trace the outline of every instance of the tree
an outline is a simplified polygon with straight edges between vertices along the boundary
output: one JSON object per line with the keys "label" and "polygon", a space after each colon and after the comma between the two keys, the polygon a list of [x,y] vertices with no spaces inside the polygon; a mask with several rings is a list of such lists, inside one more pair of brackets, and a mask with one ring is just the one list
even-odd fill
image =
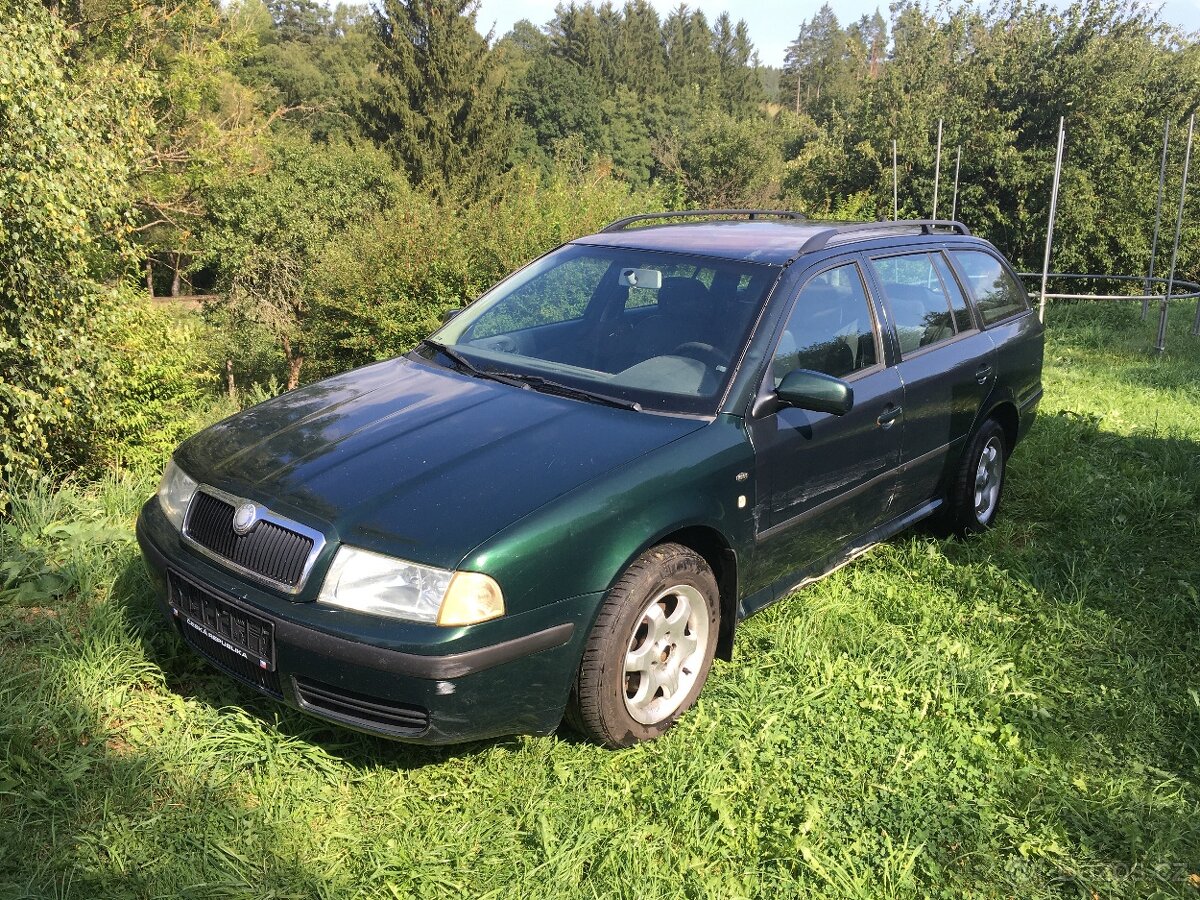
{"label": "tree", "polygon": [[782,161],[778,146],[762,123],[753,120],[735,119],[723,113],[709,113],[685,132],[675,134],[664,149],[662,162],[681,191],[681,201],[689,206],[704,208],[762,207],[778,195]]}
{"label": "tree", "polygon": [[665,53],[659,17],[653,6],[646,0],[630,0],[625,4],[617,37],[616,52],[616,68],[621,82],[643,99],[650,95],[661,95],[667,86]]}
{"label": "tree", "polygon": [[579,5],[573,2],[566,5],[559,4],[547,28],[550,51],[559,58],[570,61],[599,84],[608,84],[615,75],[615,44],[597,10],[589,4]]}
{"label": "tree", "polygon": [[489,49],[489,38],[481,37],[474,29],[479,0],[381,0],[375,19],[375,51],[378,74],[359,108],[364,130],[404,166],[412,182],[441,193],[456,186],[473,191],[503,167],[512,137],[501,74]]}
{"label": "tree", "polygon": [[669,14],[662,27],[666,55],[668,80],[672,91],[687,105],[699,104],[716,90],[717,62],[713,46],[713,34],[702,12],[690,10],[684,3]]}
{"label": "tree", "polygon": [[727,13],[722,13],[715,22],[712,39],[717,66],[718,89],[721,106],[727,114],[741,117],[751,114],[755,108],[766,100],[766,93],[756,71],[757,56],[749,39],[747,26],[744,20],[739,20],[735,27]]}
{"label": "tree", "polygon": [[540,147],[547,149],[557,140],[570,135],[578,135],[590,146],[596,146],[602,139],[601,107],[605,94],[588,74],[572,61],[545,53],[536,57],[514,92],[513,109],[516,116],[530,126]]}
{"label": "tree", "polygon": [[331,10],[310,0],[273,0],[269,8],[260,0],[244,0],[233,18],[250,29],[257,45],[242,55],[233,66],[238,78],[256,90],[267,107],[289,109],[292,124],[303,122],[316,140],[359,136],[354,117],[356,101],[360,100],[366,76],[371,68],[371,41],[374,21],[364,7],[339,4]]}
{"label": "tree", "polygon": [[255,44],[250,17],[242,18],[243,7],[233,7],[228,15],[210,0],[180,0],[170,3],[135,0],[72,0],[61,12],[63,23],[76,38],[66,51],[80,70],[97,65],[128,66],[139,71],[148,92],[137,108],[146,121],[149,144],[135,171],[136,233],[151,290],[156,269],[169,271],[174,291],[206,218],[200,198],[203,187],[229,170],[255,166],[257,139],[283,111],[266,114],[258,94],[236,78],[230,68]]}
{"label": "tree", "polygon": [[795,113],[806,112],[816,116],[819,110],[829,108],[843,92],[845,78],[848,72],[846,64],[846,35],[831,7],[827,3],[822,5],[812,19],[802,24],[799,35],[790,45],[786,54],[782,87],[790,92]]}

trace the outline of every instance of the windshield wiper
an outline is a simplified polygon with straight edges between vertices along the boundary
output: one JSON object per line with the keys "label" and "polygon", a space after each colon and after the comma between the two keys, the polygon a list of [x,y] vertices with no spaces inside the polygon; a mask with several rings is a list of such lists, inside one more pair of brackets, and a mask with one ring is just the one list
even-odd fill
{"label": "windshield wiper", "polygon": [[538,376],[513,373],[503,373],[506,377],[519,380],[535,390],[549,394],[589,401],[620,408],[641,412],[643,407],[636,402],[583,388],[568,385]]}
{"label": "windshield wiper", "polygon": [[533,389],[544,393],[588,401],[625,409],[642,412],[640,403],[564,384],[539,376],[483,369],[477,366],[456,350],[442,343],[425,338],[421,344],[441,353],[449,359],[461,370],[476,377],[489,379],[523,389]]}
{"label": "windshield wiper", "polygon": [[459,370],[478,378],[488,379],[523,389],[528,389],[528,385],[522,380],[509,375],[479,368],[458,351],[442,343],[428,339],[422,339],[421,345],[426,346],[445,356],[452,361]]}

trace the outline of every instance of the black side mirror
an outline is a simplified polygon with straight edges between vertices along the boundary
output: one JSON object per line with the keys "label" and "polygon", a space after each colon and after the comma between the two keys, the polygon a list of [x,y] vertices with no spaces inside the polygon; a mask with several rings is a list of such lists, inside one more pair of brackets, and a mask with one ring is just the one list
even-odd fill
{"label": "black side mirror", "polygon": [[852,410],[854,400],[852,387],[844,381],[822,373],[803,369],[799,369],[786,374],[776,392],[780,405],[841,416]]}
{"label": "black side mirror", "polygon": [[441,320],[443,325],[445,324],[462,312],[463,308],[462,307],[447,309],[442,315]]}

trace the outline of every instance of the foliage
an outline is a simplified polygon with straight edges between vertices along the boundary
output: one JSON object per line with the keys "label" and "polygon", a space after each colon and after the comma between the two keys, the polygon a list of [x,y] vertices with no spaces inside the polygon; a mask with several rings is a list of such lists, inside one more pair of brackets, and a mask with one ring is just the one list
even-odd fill
{"label": "foliage", "polygon": [[373,22],[365,7],[340,4],[331,9],[312,0],[245,0],[236,15],[255,36],[255,47],[241,56],[235,70],[239,77],[277,107],[293,110],[292,120],[307,128],[315,140],[352,139],[359,134],[354,115],[370,71]]}
{"label": "foliage", "polygon": [[455,186],[470,192],[478,189],[500,166],[507,155],[510,136],[501,75],[489,51],[488,42],[474,30],[478,0],[382,0],[376,12],[376,30],[373,53],[378,71],[359,110],[365,131],[395,155],[413,183],[439,192]]}
{"label": "foliage", "polygon": [[681,189],[680,205],[690,208],[713,208],[760,207],[772,205],[778,195],[782,168],[781,153],[770,131],[760,122],[734,118],[724,113],[710,113],[683,133],[675,133],[665,145],[662,156],[671,173],[673,182]]}
{"label": "foliage", "polygon": [[512,113],[525,133],[518,140],[521,159],[550,160],[556,142],[575,134],[595,155],[613,160],[617,176],[642,187],[656,178],[675,179],[669,147],[655,159],[652,146],[671,130],[716,111],[763,125],[760,107],[765,95],[755,70],[756,57],[744,22],[735,23],[723,13],[711,28],[704,14],[681,5],[661,21],[652,5],[635,1],[618,10],[610,5],[560,4],[543,34],[525,21],[498,43],[498,56],[511,78]]}
{"label": "foliage", "polygon": [[732,663],[717,663],[699,704],[661,741],[615,754],[566,734],[442,748],[406,747],[322,723],[237,685],[188,650],[157,610],[132,537],[132,517],[155,483],[152,475],[25,489],[0,533],[0,560],[21,560],[0,572],[0,817],[0,896],[94,898],[184,896],[544,896],[922,898],[1190,897],[1200,835],[1198,662],[1190,637],[1200,625],[1199,542],[1200,355],[1182,327],[1173,330],[1165,358],[1144,355],[1154,323],[1139,323],[1135,306],[1051,306],[1046,398],[1036,427],[1014,457],[999,526],[981,538],[959,543],[908,533],[743,624]]}
{"label": "foliage", "polygon": [[322,351],[313,362],[319,374],[327,374],[405,351],[439,325],[442,314],[467,302],[521,264],[578,235],[592,232],[622,215],[661,207],[661,200],[651,191],[634,196],[602,170],[573,168],[563,160],[547,178],[525,169],[513,169],[477,202],[457,209],[418,193],[400,196],[386,209],[349,227],[341,240],[329,244],[313,272],[312,315],[308,330],[311,344]]}
{"label": "foliage", "polygon": [[47,467],[64,468],[86,461],[94,452],[93,435],[75,426],[76,410],[86,410],[97,399],[98,377],[108,351],[90,338],[110,314],[109,292],[98,279],[120,273],[130,227],[131,177],[135,160],[144,152],[148,123],[142,110],[147,84],[134,66],[101,61],[68,72],[72,36],[37,2],[2,0],[0,39],[0,510],[9,498],[5,485],[14,477],[31,475]]}
{"label": "foliage", "polygon": [[223,295],[215,302],[236,335],[246,327],[258,326],[270,333],[281,348],[287,369],[287,387],[296,388],[311,340],[306,329],[310,287],[310,269],[320,255],[350,227],[384,206],[401,182],[378,151],[339,143],[321,147],[296,138],[278,137],[269,148],[270,168],[265,173],[233,180],[213,190],[207,200],[213,225],[207,238],[206,259],[217,272]]}
{"label": "foliage", "polygon": [[155,304],[139,290],[127,286],[112,293],[108,315],[93,332],[92,339],[106,351],[105,365],[99,371],[94,399],[86,409],[78,412],[73,427],[91,436],[93,471],[101,464],[118,463],[138,468],[155,468],[161,465],[181,441],[192,434],[199,427],[198,412],[212,405],[208,387],[212,380],[205,370],[207,362],[203,350],[210,336],[194,316]]}
{"label": "foliage", "polygon": [[170,3],[135,0],[74,0],[61,11],[63,23],[77,38],[70,49],[79,62],[102,61],[126,65],[141,75],[146,91],[137,113],[148,122],[148,145],[138,156],[132,180],[136,210],[135,233],[151,294],[166,281],[172,295],[182,291],[181,281],[197,254],[199,237],[207,223],[203,199],[206,188],[236,173],[255,169],[260,159],[258,140],[284,109],[267,114],[263,108],[270,98],[260,97],[232,71],[237,61],[252,51],[256,37],[242,8],[235,6],[229,15],[211,0],[180,0]]}
{"label": "foliage", "polygon": [[790,204],[817,212],[846,206],[848,200],[866,218],[891,217],[891,141],[898,141],[900,214],[929,216],[932,211],[935,144],[939,118],[945,120],[939,215],[949,212],[955,147],[963,148],[958,215],[1026,267],[1040,264],[1059,118],[1065,116],[1068,133],[1054,262],[1063,271],[1134,273],[1145,270],[1163,120],[1184,121],[1200,93],[1200,58],[1145,7],[1116,0],[1080,0],[1061,10],[1011,0],[982,10],[966,5],[933,12],[909,2],[893,7],[891,52],[880,62],[873,50],[884,31],[880,22],[865,21],[843,30],[827,6],[804,25],[784,76],[801,78],[800,114],[812,122],[812,134],[784,152],[788,161],[783,193]]}

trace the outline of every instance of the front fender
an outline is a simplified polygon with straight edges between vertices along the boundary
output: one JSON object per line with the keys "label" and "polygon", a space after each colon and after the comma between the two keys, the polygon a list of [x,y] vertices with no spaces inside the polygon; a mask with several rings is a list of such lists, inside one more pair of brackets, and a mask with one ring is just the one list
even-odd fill
{"label": "front fender", "polygon": [[464,559],[461,569],[486,572],[498,580],[510,611],[519,612],[545,605],[555,599],[605,591],[636,556],[663,537],[682,528],[701,526],[718,531],[743,561],[753,544],[751,511],[755,508],[753,452],[740,417],[718,416],[712,423],[558,498],[483,543]]}

